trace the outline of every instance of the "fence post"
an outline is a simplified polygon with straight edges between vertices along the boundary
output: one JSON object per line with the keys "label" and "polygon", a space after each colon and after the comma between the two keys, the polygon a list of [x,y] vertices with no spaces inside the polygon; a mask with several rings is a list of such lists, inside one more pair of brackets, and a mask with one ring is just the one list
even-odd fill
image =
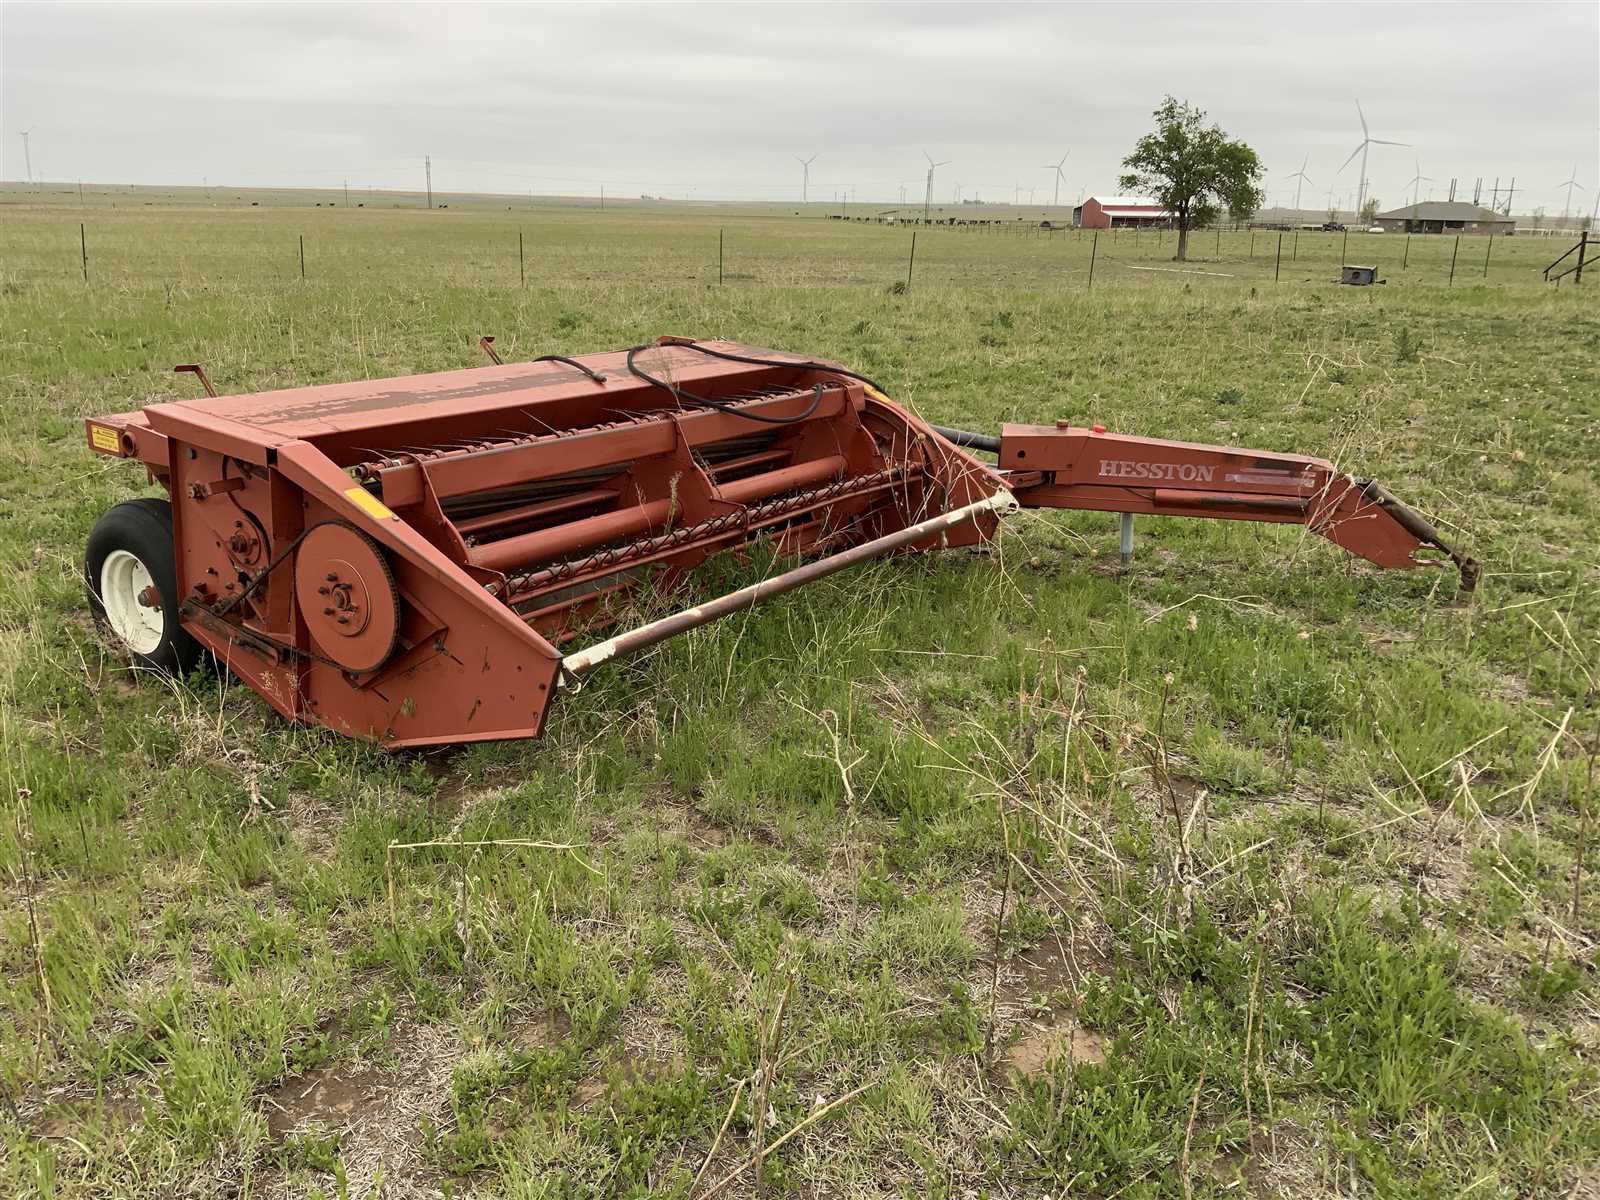
{"label": "fence post", "polygon": [[724,229],[719,227],[719,262],[718,266],[719,272],[718,279],[720,287],[724,282]]}
{"label": "fence post", "polygon": [[1251,230],[1251,236],[1249,253],[1249,257],[1253,260],[1254,254],[1254,243],[1256,235],[1255,231]]}
{"label": "fence post", "polygon": [[1277,247],[1275,263],[1274,279],[1275,283],[1278,282],[1281,265],[1282,233],[1278,232]]}
{"label": "fence post", "polygon": [[914,266],[916,237],[916,232],[913,231],[911,242],[906,285],[907,292],[909,292],[911,287]]}
{"label": "fence post", "polygon": [[304,240],[303,235],[299,235],[299,250],[300,272],[303,282],[306,277],[304,246]]}
{"label": "fence post", "polygon": [[1341,251],[1341,269],[1347,264],[1348,227],[1343,232]]}
{"label": "fence post", "polygon": [[1482,275],[1487,278],[1494,239],[1494,235],[1490,234],[1487,239],[1485,259]]}
{"label": "fence post", "polygon": [[1448,286],[1453,285],[1453,280],[1455,272],[1460,240],[1460,235],[1457,235],[1455,239],[1452,256]]}
{"label": "fence post", "polygon": [[1216,254],[1219,259],[1220,257],[1220,239],[1221,229],[1219,224],[1216,231]]}
{"label": "fence post", "polygon": [[1297,261],[1298,238],[1299,232],[1298,227],[1294,232],[1291,250],[1291,262]]}
{"label": "fence post", "polygon": [[519,228],[518,238],[519,260],[519,277],[521,286],[525,288],[526,284],[525,269],[524,246],[524,238],[523,233]]}
{"label": "fence post", "polygon": [[1402,269],[1405,270],[1408,263],[1409,251],[1409,243],[1412,237],[1408,232],[1405,244],[1403,258]]}
{"label": "fence post", "polygon": [[1093,237],[1091,248],[1091,261],[1089,267],[1088,281],[1086,290],[1092,290],[1092,285],[1095,263],[1097,252],[1098,230],[1095,230]]}
{"label": "fence post", "polygon": [[89,283],[87,254],[86,245],[86,235],[84,223],[80,222],[80,245],[82,260],[82,265],[83,279],[85,284]]}
{"label": "fence post", "polygon": [[1581,285],[1582,279],[1582,273],[1586,255],[1586,249],[1588,242],[1588,230],[1580,232],[1580,240],[1578,252],[1578,261],[1574,273],[1575,285]]}

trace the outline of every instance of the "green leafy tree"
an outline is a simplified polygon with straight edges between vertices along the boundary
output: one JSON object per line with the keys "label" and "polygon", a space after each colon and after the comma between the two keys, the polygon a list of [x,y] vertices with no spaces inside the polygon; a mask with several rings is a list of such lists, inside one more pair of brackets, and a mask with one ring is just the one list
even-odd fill
{"label": "green leafy tree", "polygon": [[1375,198],[1368,198],[1363,205],[1360,214],[1360,223],[1365,226],[1370,226],[1374,221],[1380,206],[1380,201]]}
{"label": "green leafy tree", "polygon": [[1257,155],[1247,144],[1230,138],[1216,125],[1205,126],[1205,112],[1168,95],[1154,113],[1157,124],[1155,131],[1142,137],[1122,163],[1129,170],[1120,177],[1121,188],[1152,196],[1173,214],[1178,231],[1177,261],[1186,261],[1188,232],[1215,220],[1223,206],[1235,213],[1254,213],[1265,199],[1258,183],[1264,171]]}

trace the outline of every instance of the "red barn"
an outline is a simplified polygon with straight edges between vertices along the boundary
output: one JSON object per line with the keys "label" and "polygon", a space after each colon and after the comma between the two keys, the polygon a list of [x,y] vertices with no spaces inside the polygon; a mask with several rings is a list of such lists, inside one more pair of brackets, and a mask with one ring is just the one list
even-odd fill
{"label": "red barn", "polygon": [[1145,197],[1115,196],[1102,198],[1090,197],[1073,210],[1073,224],[1077,227],[1091,229],[1107,229],[1115,227],[1152,227],[1169,225],[1173,218],[1172,212],[1164,208],[1154,199]]}

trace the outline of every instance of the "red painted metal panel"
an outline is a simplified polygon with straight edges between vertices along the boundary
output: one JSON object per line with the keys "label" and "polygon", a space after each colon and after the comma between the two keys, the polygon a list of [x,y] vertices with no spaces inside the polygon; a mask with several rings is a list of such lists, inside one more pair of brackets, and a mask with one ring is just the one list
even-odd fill
{"label": "red painted metal panel", "polygon": [[[185,626],[285,716],[396,747],[537,735],[561,680],[561,642],[586,618],[602,617],[642,582],[673,589],[710,555],[767,538],[780,554],[829,556],[783,578],[786,588],[870,555],[976,544],[992,536],[1013,492],[1022,505],[1298,523],[1383,566],[1414,567],[1423,544],[1451,553],[1467,578],[1475,566],[1447,548],[1425,521],[1374,484],[1351,480],[1320,458],[1111,435],[1096,427],[1006,425],[991,468],[842,368],[721,342],[707,348],[763,361],[734,363],[674,341],[637,356],[654,381],[630,373],[625,353],[558,363],[536,362],[248,395],[200,398],[89,420],[85,436],[97,452],[140,458],[172,493],[178,583]],[[632,646],[783,589],[745,591],[614,645]],[[356,651],[341,641],[359,625]],[[385,623],[370,637],[364,620]]]}

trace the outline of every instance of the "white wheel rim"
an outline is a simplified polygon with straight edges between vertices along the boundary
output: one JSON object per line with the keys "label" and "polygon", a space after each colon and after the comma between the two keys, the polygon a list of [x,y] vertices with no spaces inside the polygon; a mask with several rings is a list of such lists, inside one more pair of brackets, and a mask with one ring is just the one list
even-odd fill
{"label": "white wheel rim", "polygon": [[148,656],[156,651],[164,637],[165,626],[159,595],[147,566],[133,553],[120,549],[112,552],[103,562],[100,574],[100,598],[109,624],[118,637],[136,653]]}

